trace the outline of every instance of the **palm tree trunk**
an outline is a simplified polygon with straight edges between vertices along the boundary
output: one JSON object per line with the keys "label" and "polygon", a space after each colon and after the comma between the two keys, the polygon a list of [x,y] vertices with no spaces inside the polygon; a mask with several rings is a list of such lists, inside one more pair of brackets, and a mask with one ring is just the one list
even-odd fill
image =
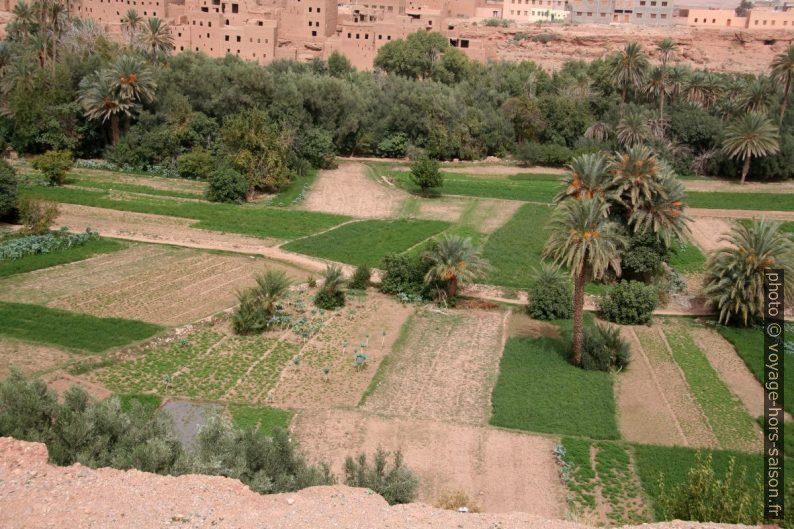
{"label": "palm tree trunk", "polygon": [[454,275],[448,282],[447,287],[447,291],[448,299],[452,299],[456,297],[458,289],[458,278]]}
{"label": "palm tree trunk", "polygon": [[659,109],[660,113],[660,121],[663,127],[664,119],[665,92],[666,82],[666,77],[664,69],[664,64],[663,69],[661,77],[661,82],[660,105]]}
{"label": "palm tree trunk", "polygon": [[581,271],[575,278],[574,298],[573,327],[572,360],[574,365],[581,366],[582,360],[582,352],[584,335],[583,334],[583,315],[584,293],[584,286],[586,278],[586,271],[584,266]]}
{"label": "palm tree trunk", "polygon": [[786,110],[787,106],[787,101],[790,89],[791,79],[791,75],[787,75],[781,108],[779,119],[779,127],[782,127],[782,124]]}
{"label": "palm tree trunk", "polygon": [[628,85],[624,84],[619,108],[619,118],[621,119],[623,118],[624,110],[625,103],[627,95],[627,86]]}
{"label": "palm tree trunk", "polygon": [[751,157],[748,155],[744,160],[744,162],[741,175],[741,179],[740,184],[744,184],[745,182],[746,177],[749,172]]}
{"label": "palm tree trunk", "polygon": [[117,114],[113,114],[110,118],[111,134],[111,144],[115,146],[118,142],[120,137],[119,130],[119,120]]}

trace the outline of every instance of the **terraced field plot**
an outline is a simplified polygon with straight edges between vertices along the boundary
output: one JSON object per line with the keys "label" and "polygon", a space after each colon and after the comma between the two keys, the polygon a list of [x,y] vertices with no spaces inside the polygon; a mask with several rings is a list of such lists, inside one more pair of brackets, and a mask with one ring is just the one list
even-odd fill
{"label": "terraced field plot", "polygon": [[235,289],[252,283],[254,274],[268,267],[284,270],[294,278],[305,279],[305,273],[292,267],[253,257],[221,255],[164,246],[134,245],[129,249],[57,267],[0,279],[0,300],[31,302],[98,316],[134,319],[166,325],[177,325],[194,321],[236,304]]}
{"label": "terraced field plot", "polygon": [[18,341],[0,336],[0,380],[5,379],[10,373],[12,369],[17,369],[26,375],[30,375],[51,369],[77,359],[80,355],[62,350],[54,347]]}
{"label": "terraced field plot", "polygon": [[415,314],[410,322],[404,338],[390,355],[380,383],[365,403],[364,409],[383,414],[475,424],[486,424],[490,413],[490,393],[496,378],[506,314],[498,311],[450,311],[449,315],[426,311]]}

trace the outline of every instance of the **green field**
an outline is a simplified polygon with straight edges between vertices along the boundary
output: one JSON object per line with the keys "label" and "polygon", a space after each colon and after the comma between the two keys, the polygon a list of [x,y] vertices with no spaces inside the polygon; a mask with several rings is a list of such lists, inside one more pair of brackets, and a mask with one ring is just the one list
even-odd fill
{"label": "green field", "polygon": [[355,265],[378,266],[385,255],[401,253],[446,229],[450,224],[440,221],[399,219],[397,220],[365,220],[347,224],[321,234],[291,242],[283,246],[284,249],[300,253]]}
{"label": "green field", "polygon": [[794,194],[776,193],[748,193],[726,192],[703,192],[687,191],[686,196],[686,202],[689,207],[697,208],[772,211],[794,211]]}
{"label": "green field", "polygon": [[271,206],[287,207],[292,205],[300,200],[305,190],[309,189],[314,182],[318,174],[317,169],[310,169],[303,175],[298,175],[283,189],[278,192],[269,202]]}
{"label": "green field", "polygon": [[590,437],[596,439],[619,439],[612,376],[607,372],[587,371],[571,366],[564,357],[568,350],[568,342],[560,339],[545,338],[512,337],[507,342],[500,364],[500,372],[492,396],[493,413],[490,422],[497,426],[536,432],[569,434]]}
{"label": "green field", "polygon": [[[198,199],[203,198],[203,193],[199,192],[181,191],[162,189],[142,184],[132,184],[124,182],[112,181],[103,180],[97,177],[90,176],[73,173],[70,172],[67,184],[73,186],[110,191],[144,194],[148,195],[177,198]],[[146,182],[145,177],[140,177],[141,182]]]}
{"label": "green field", "polygon": [[[763,330],[755,328],[745,328],[722,326],[716,328],[722,336],[733,344],[737,352],[747,365],[759,382],[763,384],[764,370]],[[789,369],[784,372],[784,391],[786,395],[794,395],[794,373]],[[784,407],[789,413],[794,414],[794,399],[788,398],[784,403]]]}
{"label": "green field", "polygon": [[146,394],[125,394],[121,395],[117,395],[123,412],[128,413],[132,410],[133,402],[137,402],[145,412],[153,415],[158,410],[162,403],[162,398],[156,395]]}
{"label": "green field", "polygon": [[487,283],[509,287],[526,288],[532,277],[533,269],[539,265],[544,245],[548,237],[545,227],[551,215],[551,208],[533,204],[527,204],[518,209],[511,219],[489,236],[483,251],[483,257],[489,261],[493,267],[486,280]]}
{"label": "green field", "polygon": [[162,327],[145,322],[113,318],[102,318],[34,305],[0,302],[0,334],[21,340],[58,346],[75,350],[98,353],[148,338],[160,331]]}
{"label": "green field", "polygon": [[229,405],[229,411],[231,415],[234,425],[242,429],[253,429],[264,435],[271,435],[275,428],[287,429],[291,420],[292,412],[275,408],[243,405],[236,405]]}
{"label": "green field", "polygon": [[754,431],[754,422],[742,404],[734,398],[730,390],[722,381],[706,357],[695,344],[684,325],[667,326],[664,331],[670,345],[675,362],[679,365],[694,396],[707,418],[709,424],[721,446],[728,449],[752,449],[757,441]]}
{"label": "green field", "polygon": [[292,239],[309,235],[332,227],[348,219],[338,215],[266,207],[255,204],[242,205],[170,200],[163,197],[139,197],[111,198],[109,192],[93,191],[71,188],[34,187],[26,190],[25,194],[32,197],[60,202],[126,211],[155,214],[192,219],[199,221],[194,227],[266,238]]}
{"label": "green field", "polygon": [[93,239],[81,245],[45,254],[32,254],[13,260],[0,260],[0,277],[3,277],[83,260],[96,255],[118,251],[129,247],[126,243],[109,239]]}
{"label": "green field", "polygon": [[705,266],[706,258],[697,246],[691,243],[688,243],[681,248],[677,248],[675,252],[671,253],[669,263],[672,268],[679,273],[683,274],[703,272]]}

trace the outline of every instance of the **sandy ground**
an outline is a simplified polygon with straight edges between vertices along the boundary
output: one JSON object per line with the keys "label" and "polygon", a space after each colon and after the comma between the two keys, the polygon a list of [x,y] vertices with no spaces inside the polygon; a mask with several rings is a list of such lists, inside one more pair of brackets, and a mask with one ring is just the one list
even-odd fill
{"label": "sandy ground", "polygon": [[681,181],[687,191],[716,192],[727,192],[750,193],[758,192],[775,193],[794,193],[794,182],[790,181],[774,182],[747,182],[743,185],[735,180],[718,180],[683,180]]}
{"label": "sandy ground", "polygon": [[[191,475],[178,477],[160,476],[132,470],[90,469],[80,465],[57,467],[47,463],[46,446],[0,437],[0,526],[22,529],[74,529],[162,529],[166,527],[179,527],[187,529],[216,527],[246,529],[312,529],[333,527],[339,529],[387,528],[392,529],[498,529],[587,529],[584,525],[561,520],[552,520],[527,513],[465,514],[437,509],[418,503],[391,507],[379,496],[368,491],[341,486],[309,488],[299,492],[266,496],[257,495],[238,481],[228,478]],[[680,522],[638,526],[645,529],[750,529],[744,526]],[[524,475],[530,475],[534,467],[528,467]],[[516,492],[529,497],[524,488]],[[549,494],[548,489],[540,489],[539,494]],[[512,473],[504,476],[509,479],[517,475]]]}
{"label": "sandy ground", "polygon": [[302,270],[259,258],[213,254],[188,249],[165,246],[136,245],[126,250],[0,280],[0,299],[8,301],[42,303],[48,306],[97,315],[136,319],[167,325],[175,325],[191,322],[234,305],[236,301],[235,291],[239,288],[253,283],[253,275],[269,267],[283,270],[294,279],[305,279],[306,275]]}
{"label": "sandy ground", "polygon": [[301,207],[308,210],[347,215],[360,218],[389,218],[396,216],[408,194],[403,191],[381,185],[369,177],[365,164],[342,162],[337,169],[320,171]]}
{"label": "sandy ground", "polygon": [[411,322],[407,337],[398,349],[393,352],[383,380],[365,404],[365,409],[380,414],[476,424],[486,424],[491,414],[490,396],[498,373],[498,364],[501,356],[507,313],[500,311],[451,311],[445,314],[428,311],[416,313]]}
{"label": "sandy ground", "polygon": [[12,368],[20,370],[24,374],[29,375],[53,368],[81,357],[78,355],[47,346],[16,341],[5,337],[0,337],[0,380],[5,379],[10,373]]}
{"label": "sandy ground", "polygon": [[649,444],[676,445],[687,444],[687,441],[667,400],[660,382],[636,336],[630,327],[622,327],[622,334],[631,346],[631,361],[629,367],[617,377],[616,391],[619,425],[622,436],[629,441]]}
{"label": "sandy ground", "polygon": [[[315,409],[336,406],[356,406],[381,362],[391,349],[405,321],[414,310],[414,306],[401,304],[390,297],[371,290],[362,304],[348,300],[347,308],[335,314],[319,333],[303,346],[298,355],[301,359],[300,364],[289,363],[282,372],[280,380],[267,399],[269,405],[294,409]],[[361,342],[366,342],[365,354],[369,357],[364,367],[357,368],[354,360],[355,350],[361,349]],[[321,371],[326,367],[330,368],[330,373],[325,382]]]}
{"label": "sandy ground", "polygon": [[703,413],[693,396],[681,370],[674,360],[661,328],[657,326],[652,328],[642,327],[633,327],[632,330],[637,336],[651,371],[654,382],[661,391],[662,395],[680,428],[680,432],[686,440],[686,446],[719,448],[719,444],[714,434],[711,430]]}
{"label": "sandy ground", "polygon": [[[441,168],[442,172],[484,176],[510,176],[518,174],[532,173],[547,174],[565,174],[567,171],[563,168],[538,166],[524,167],[503,164],[495,165],[484,164],[476,162],[459,162],[447,164],[442,163]],[[403,172],[408,172],[411,168],[407,165],[404,166],[394,166],[392,170]]]}
{"label": "sandy ground", "polygon": [[703,217],[699,216],[694,218],[689,224],[691,232],[690,236],[693,243],[699,247],[706,257],[710,252],[726,246],[729,244],[719,239],[731,231],[732,225],[731,221],[720,218]]}
{"label": "sandy ground", "polygon": [[686,208],[686,214],[692,217],[707,217],[729,219],[744,219],[765,218],[786,221],[794,221],[794,211],[764,211],[750,210],[728,209],[692,208]]}
{"label": "sandy ground", "polygon": [[565,509],[565,491],[557,473],[557,465],[552,452],[554,441],[549,438],[505,431],[493,428],[458,425],[404,418],[386,418],[356,411],[329,410],[313,412],[301,412],[293,419],[293,429],[300,440],[302,448],[312,459],[329,461],[336,472],[341,474],[344,457],[363,451],[370,454],[380,447],[390,451],[401,449],[407,465],[418,474],[420,481],[419,502],[434,503],[442,494],[457,490],[463,491],[486,512],[520,511],[555,518],[562,517]]}
{"label": "sandy ground", "polygon": [[87,393],[98,399],[105,399],[111,396],[112,392],[100,384],[88,381],[82,378],[74,376],[61,372],[57,372],[42,378],[47,383],[48,387],[55,391],[59,396],[63,396],[66,391],[75,386],[82,388]]}

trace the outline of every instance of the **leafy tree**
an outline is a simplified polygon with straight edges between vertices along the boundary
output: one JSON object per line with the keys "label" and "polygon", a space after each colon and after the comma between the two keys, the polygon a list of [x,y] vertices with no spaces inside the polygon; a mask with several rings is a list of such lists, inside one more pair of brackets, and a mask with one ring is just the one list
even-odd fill
{"label": "leafy tree", "polygon": [[387,72],[414,79],[425,79],[431,76],[434,64],[449,46],[447,38],[441,33],[419,30],[410,34],[404,39],[397,39],[389,42],[380,48],[374,62],[374,66]]}
{"label": "leafy tree", "polygon": [[419,187],[424,193],[429,190],[443,186],[443,177],[440,171],[440,165],[438,161],[432,159],[423,153],[411,163],[409,176],[412,182]]}
{"label": "leafy tree", "polygon": [[743,160],[741,175],[741,184],[743,184],[749,171],[751,159],[755,157],[763,157],[779,152],[778,129],[765,115],[752,112],[740,116],[728,124],[726,128],[722,146],[722,150],[731,157]]}
{"label": "leafy tree", "polygon": [[753,2],[750,0],[741,0],[739,4],[735,9],[735,13],[737,17],[746,17],[749,11],[753,6]]}
{"label": "leafy tree", "polygon": [[571,317],[573,308],[572,288],[568,277],[556,266],[541,261],[540,267],[535,272],[528,290],[528,298],[527,313],[534,319],[544,320],[567,319]]}
{"label": "leafy tree", "polygon": [[234,169],[227,167],[218,167],[209,175],[206,193],[207,200],[214,202],[223,202],[240,203],[245,201],[249,188],[248,180],[244,176]]}
{"label": "leafy tree", "polygon": [[619,276],[621,271],[620,256],[627,245],[627,241],[618,224],[608,219],[608,205],[602,198],[596,197],[591,199],[565,200],[558,204],[548,225],[550,236],[544,248],[544,255],[551,258],[559,265],[567,266],[574,278],[572,362],[579,367],[582,362],[584,285],[588,280],[600,280],[611,269]]}
{"label": "leafy tree", "polygon": [[0,158],[0,220],[9,218],[16,212],[18,197],[18,181],[15,169],[6,161]]}
{"label": "leafy tree", "polygon": [[525,95],[508,98],[502,105],[500,109],[505,116],[513,125],[516,142],[520,144],[526,140],[536,140],[540,132],[542,132],[546,126],[543,115],[537,100],[532,99]]}
{"label": "leafy tree", "polygon": [[208,180],[215,168],[215,160],[211,153],[203,149],[197,149],[190,152],[180,155],[177,160],[177,171],[180,177],[189,179],[202,180]]}
{"label": "leafy tree", "polygon": [[602,315],[605,319],[621,324],[632,325],[644,324],[649,322],[653,312],[659,303],[658,295],[654,286],[631,280],[619,282],[606,293],[599,301],[599,308]]}
{"label": "leafy tree", "polygon": [[481,256],[479,250],[472,245],[471,238],[450,234],[444,234],[425,255],[430,267],[425,276],[425,283],[430,284],[437,281],[443,283],[449,300],[453,300],[456,296],[461,283],[474,280],[482,276],[491,266]]}
{"label": "leafy tree", "polygon": [[623,111],[629,89],[633,90],[641,87],[644,81],[648,65],[648,61],[647,57],[643,51],[641,45],[635,42],[631,42],[626,45],[624,49],[611,57],[610,62],[612,72],[615,82],[621,89],[620,109],[619,113],[621,118],[623,115]]}
{"label": "leafy tree", "polygon": [[33,168],[39,171],[47,177],[51,185],[59,186],[64,184],[67,172],[73,167],[74,159],[70,151],[47,151],[47,152],[34,158],[31,164]]}
{"label": "leafy tree", "polygon": [[794,45],[790,45],[785,51],[775,56],[771,65],[771,78],[773,82],[784,85],[783,92],[783,96],[779,118],[778,126],[782,128],[784,116],[786,112],[789,96],[794,78]]}
{"label": "leafy tree", "polygon": [[333,51],[328,58],[328,66],[329,74],[335,77],[343,77],[352,73],[355,72],[355,69],[347,58],[337,51]]}
{"label": "leafy tree", "polygon": [[719,322],[724,323],[733,323],[747,326],[763,315],[763,290],[765,270],[779,268],[784,270],[784,291],[788,300],[794,293],[794,247],[786,234],[781,231],[779,223],[763,219],[759,221],[754,220],[748,225],[736,223],[730,233],[721,239],[731,245],[717,250],[708,257],[703,290],[709,304],[719,312]]}

